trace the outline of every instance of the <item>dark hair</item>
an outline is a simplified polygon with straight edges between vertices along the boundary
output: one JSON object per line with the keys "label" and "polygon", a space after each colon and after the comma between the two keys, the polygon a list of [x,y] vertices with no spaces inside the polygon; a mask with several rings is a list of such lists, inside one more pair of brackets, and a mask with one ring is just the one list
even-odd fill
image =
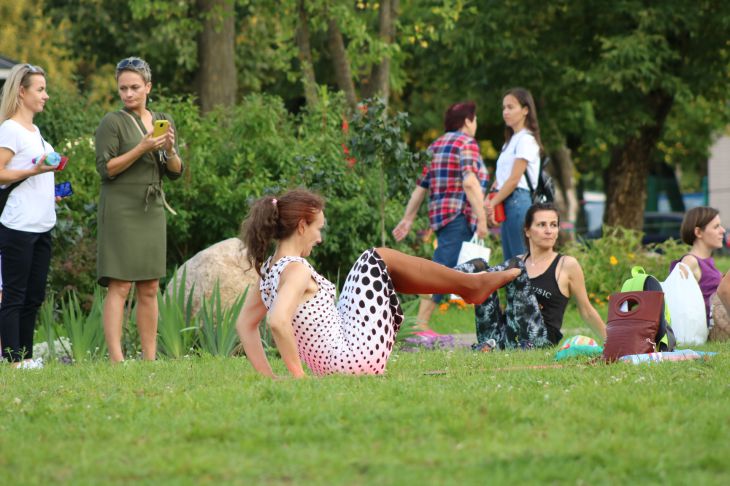
{"label": "dark hair", "polygon": [[560,214],[558,209],[555,204],[548,202],[550,203],[536,203],[529,207],[526,214],[523,229],[523,237],[527,254],[529,254],[529,240],[526,235],[526,231],[530,229],[533,223],[535,214],[540,211],[551,211],[555,212],[558,218],[558,225],[560,222]]}
{"label": "dark hair", "polygon": [[[540,156],[544,155],[544,149],[542,144],[534,99],[529,90],[519,87],[515,87],[505,92],[502,98],[511,95],[515,97],[522,108],[527,107],[528,111],[525,121],[525,126],[533,135],[540,149]],[[508,144],[514,134],[514,130],[509,126],[505,126],[504,137],[505,135],[505,148]]]}
{"label": "dark hair", "polygon": [[685,215],[681,226],[680,233],[682,241],[688,245],[692,246],[696,239],[695,228],[699,228],[703,230],[715,217],[719,215],[719,211],[713,207],[701,206],[689,210]]}
{"label": "dark hair", "polygon": [[459,130],[463,127],[467,119],[473,121],[476,115],[476,104],[472,101],[464,101],[449,106],[444,115],[444,128],[446,132]]}
{"label": "dark hair", "polygon": [[305,189],[296,189],[287,192],[278,197],[266,196],[255,201],[251,207],[249,213],[241,226],[241,238],[247,250],[247,260],[261,277],[261,269],[271,245],[274,240],[280,240],[292,235],[303,218],[308,224],[312,223],[317,213],[323,210],[325,203],[322,197]]}

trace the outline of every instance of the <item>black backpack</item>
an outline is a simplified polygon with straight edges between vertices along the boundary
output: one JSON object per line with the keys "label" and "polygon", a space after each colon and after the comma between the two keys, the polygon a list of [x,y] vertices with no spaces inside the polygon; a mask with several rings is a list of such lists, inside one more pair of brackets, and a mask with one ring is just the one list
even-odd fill
{"label": "black backpack", "polygon": [[538,203],[549,203],[555,201],[555,187],[552,179],[544,169],[550,162],[550,158],[546,157],[540,161],[538,173],[537,187],[534,188],[526,170],[524,175],[531,194],[533,204]]}

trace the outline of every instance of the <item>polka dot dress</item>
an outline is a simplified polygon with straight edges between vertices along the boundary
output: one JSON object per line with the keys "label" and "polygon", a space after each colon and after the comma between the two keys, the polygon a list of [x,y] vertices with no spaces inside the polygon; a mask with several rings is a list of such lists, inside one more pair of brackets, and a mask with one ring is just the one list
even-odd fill
{"label": "polka dot dress", "polygon": [[269,310],[276,296],[281,272],[292,261],[300,262],[307,266],[319,288],[315,295],[297,308],[292,324],[300,357],[314,373],[320,375],[336,373],[355,374],[381,374],[392,350],[396,335],[403,320],[403,313],[385,264],[374,249],[369,249],[358,258],[347,276],[339,301],[335,305],[335,286],[316,272],[305,259],[297,257],[283,257],[272,266],[270,257],[263,267],[260,288],[264,303]]}

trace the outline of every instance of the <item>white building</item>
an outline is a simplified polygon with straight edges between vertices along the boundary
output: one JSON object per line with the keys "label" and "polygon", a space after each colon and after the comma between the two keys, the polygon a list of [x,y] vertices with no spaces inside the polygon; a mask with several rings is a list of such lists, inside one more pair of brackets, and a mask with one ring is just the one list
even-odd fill
{"label": "white building", "polygon": [[726,222],[730,220],[730,136],[724,135],[717,139],[710,149],[710,157],[708,161],[708,180],[709,206],[713,207],[719,210],[722,218]]}

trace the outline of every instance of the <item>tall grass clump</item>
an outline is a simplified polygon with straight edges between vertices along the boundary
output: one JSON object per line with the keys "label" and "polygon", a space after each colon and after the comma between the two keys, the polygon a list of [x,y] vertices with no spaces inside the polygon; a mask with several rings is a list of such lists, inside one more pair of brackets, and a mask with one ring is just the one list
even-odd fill
{"label": "tall grass clump", "polygon": [[228,308],[222,304],[218,282],[216,282],[210,297],[203,300],[201,308],[197,317],[198,327],[198,344],[200,353],[218,356],[231,356],[239,343],[236,330],[236,321],[239,315],[248,292],[248,288]]}
{"label": "tall grass clump", "polygon": [[185,287],[186,283],[186,269],[184,268],[179,282],[175,273],[168,290],[164,295],[158,291],[158,306],[159,310],[158,323],[158,350],[161,355],[171,358],[181,358],[188,354],[193,347],[196,337],[195,333],[196,327],[193,322],[192,310],[193,286],[186,297]]}
{"label": "tall grass clump", "polygon": [[75,362],[84,361],[101,357],[105,354],[106,348],[102,323],[103,296],[100,288],[98,286],[94,292],[91,308],[88,314],[84,312],[75,291],[69,292],[65,299],[61,301],[60,310],[60,323],[71,344],[70,355]]}

